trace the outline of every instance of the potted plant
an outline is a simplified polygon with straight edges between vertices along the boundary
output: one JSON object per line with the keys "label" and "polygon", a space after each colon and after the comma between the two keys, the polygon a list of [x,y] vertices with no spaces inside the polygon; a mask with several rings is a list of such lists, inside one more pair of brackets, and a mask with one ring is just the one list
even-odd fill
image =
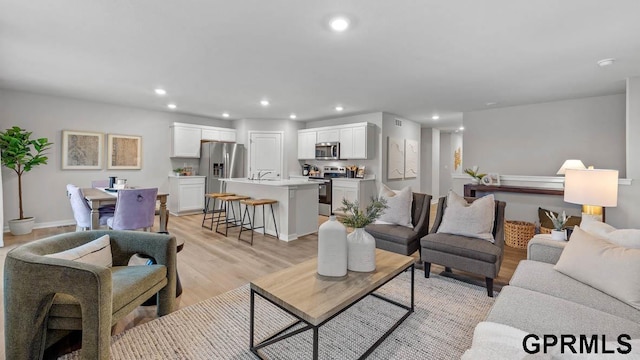
{"label": "potted plant", "polygon": [[32,132],[29,132],[17,126],[14,126],[0,133],[0,148],[1,164],[12,170],[18,175],[19,216],[18,219],[9,220],[9,227],[12,234],[17,235],[27,234],[31,232],[34,224],[34,217],[24,217],[23,206],[22,176],[25,172],[29,172],[36,166],[47,163],[48,158],[44,153],[53,144],[48,142],[48,138],[31,139]]}
{"label": "potted plant", "polygon": [[354,228],[354,231],[347,236],[348,258],[348,270],[362,272],[370,272],[375,270],[375,238],[364,230],[365,226],[375,221],[387,207],[385,198],[374,198],[364,211],[360,209],[358,201],[351,202],[344,198],[342,202],[343,206],[339,210],[344,212],[345,216],[341,218],[341,222],[348,227]]}
{"label": "potted plant", "polygon": [[474,166],[471,168],[464,169],[464,173],[468,174],[473,180],[474,183],[478,184],[483,177],[487,175],[487,174],[478,172],[480,171],[478,166]]}
{"label": "potted plant", "polygon": [[563,227],[571,216],[566,216],[565,210],[562,212],[562,216],[559,215],[557,216],[552,212],[547,211],[546,214],[548,218],[553,222],[554,228],[551,232],[552,239],[557,240],[567,240],[566,231]]}

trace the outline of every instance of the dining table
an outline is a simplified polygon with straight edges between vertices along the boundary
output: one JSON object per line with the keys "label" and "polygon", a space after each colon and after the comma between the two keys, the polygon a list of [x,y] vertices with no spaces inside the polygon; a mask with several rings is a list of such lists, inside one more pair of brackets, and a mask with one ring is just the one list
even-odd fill
{"label": "dining table", "polygon": [[[109,191],[103,188],[83,188],[82,191],[91,209],[91,230],[97,229],[100,227],[99,220],[99,210],[101,206],[108,204],[115,204],[117,200],[117,191]],[[167,232],[168,213],[166,205],[169,194],[164,192],[158,192],[157,199],[160,203],[159,213],[160,217],[159,226],[160,228],[160,232]]]}

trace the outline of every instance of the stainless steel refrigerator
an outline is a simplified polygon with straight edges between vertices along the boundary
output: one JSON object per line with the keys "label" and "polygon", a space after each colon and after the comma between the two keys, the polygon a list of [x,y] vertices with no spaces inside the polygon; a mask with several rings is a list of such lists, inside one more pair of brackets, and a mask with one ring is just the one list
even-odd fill
{"label": "stainless steel refrigerator", "polygon": [[223,182],[219,179],[226,178],[238,178],[244,176],[244,146],[241,144],[216,142],[204,142],[201,146],[201,152],[199,170],[200,174],[206,176],[206,184],[205,193],[223,192]]}

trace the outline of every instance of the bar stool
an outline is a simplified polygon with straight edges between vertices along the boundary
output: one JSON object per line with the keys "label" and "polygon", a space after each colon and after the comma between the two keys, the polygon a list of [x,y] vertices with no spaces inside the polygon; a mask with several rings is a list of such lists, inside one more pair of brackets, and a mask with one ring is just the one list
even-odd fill
{"label": "bar stool", "polygon": [[[217,213],[219,219],[223,210],[221,206],[216,212],[216,199],[223,197],[236,195],[234,193],[209,193],[205,195],[205,206],[203,210],[204,214],[202,222],[202,227],[205,227],[205,220],[211,220],[211,224],[209,230],[213,230],[213,224],[216,219],[214,216]],[[209,205],[211,201],[213,202],[212,206],[211,217],[206,217],[209,212]],[[226,212],[225,215],[226,217]]]}
{"label": "bar stool", "polygon": [[[218,198],[224,206],[225,218],[224,222],[225,224],[225,232],[218,231],[218,228],[221,222],[221,216],[218,216],[216,226],[216,232],[223,235],[228,236],[228,228],[233,227],[240,226],[239,221],[242,221],[236,217],[235,210],[232,202],[238,202],[239,210],[241,212],[240,201],[241,201],[251,198],[249,196],[241,195],[231,195],[229,196],[223,196]],[[231,208],[232,217],[229,216],[229,205]]]}
{"label": "bar stool", "polygon": [[[251,199],[247,200],[241,200],[240,203],[245,205],[245,210],[242,218],[240,231],[238,237],[239,240],[242,240],[241,235],[245,224],[244,220],[247,215],[249,219],[249,224],[251,231],[251,239],[250,243],[252,246],[253,242],[254,230],[256,229],[263,228],[264,233],[266,236],[265,219],[265,205],[270,205],[273,220],[276,233],[276,239],[279,239],[279,235],[276,222],[275,215],[273,208],[273,204],[279,203],[277,200],[267,199]],[[263,225],[259,227],[255,227],[255,211],[256,207],[261,205],[262,208]],[[248,209],[251,205],[253,208],[253,215],[251,216]]]}

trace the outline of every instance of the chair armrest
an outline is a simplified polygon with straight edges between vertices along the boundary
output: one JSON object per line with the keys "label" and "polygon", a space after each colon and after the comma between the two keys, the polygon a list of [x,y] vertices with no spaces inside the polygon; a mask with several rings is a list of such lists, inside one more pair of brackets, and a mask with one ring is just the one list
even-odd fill
{"label": "chair armrest", "polygon": [[529,241],[527,251],[527,259],[544,262],[552,264],[556,264],[563,250],[567,243],[566,241],[559,241],[535,237]]}
{"label": "chair armrest", "polygon": [[149,233],[138,231],[109,231],[112,246],[113,262],[114,266],[125,266],[133,254],[142,254],[154,258],[157,264],[166,265],[171,270],[175,270],[177,246],[175,236],[164,234]]}

